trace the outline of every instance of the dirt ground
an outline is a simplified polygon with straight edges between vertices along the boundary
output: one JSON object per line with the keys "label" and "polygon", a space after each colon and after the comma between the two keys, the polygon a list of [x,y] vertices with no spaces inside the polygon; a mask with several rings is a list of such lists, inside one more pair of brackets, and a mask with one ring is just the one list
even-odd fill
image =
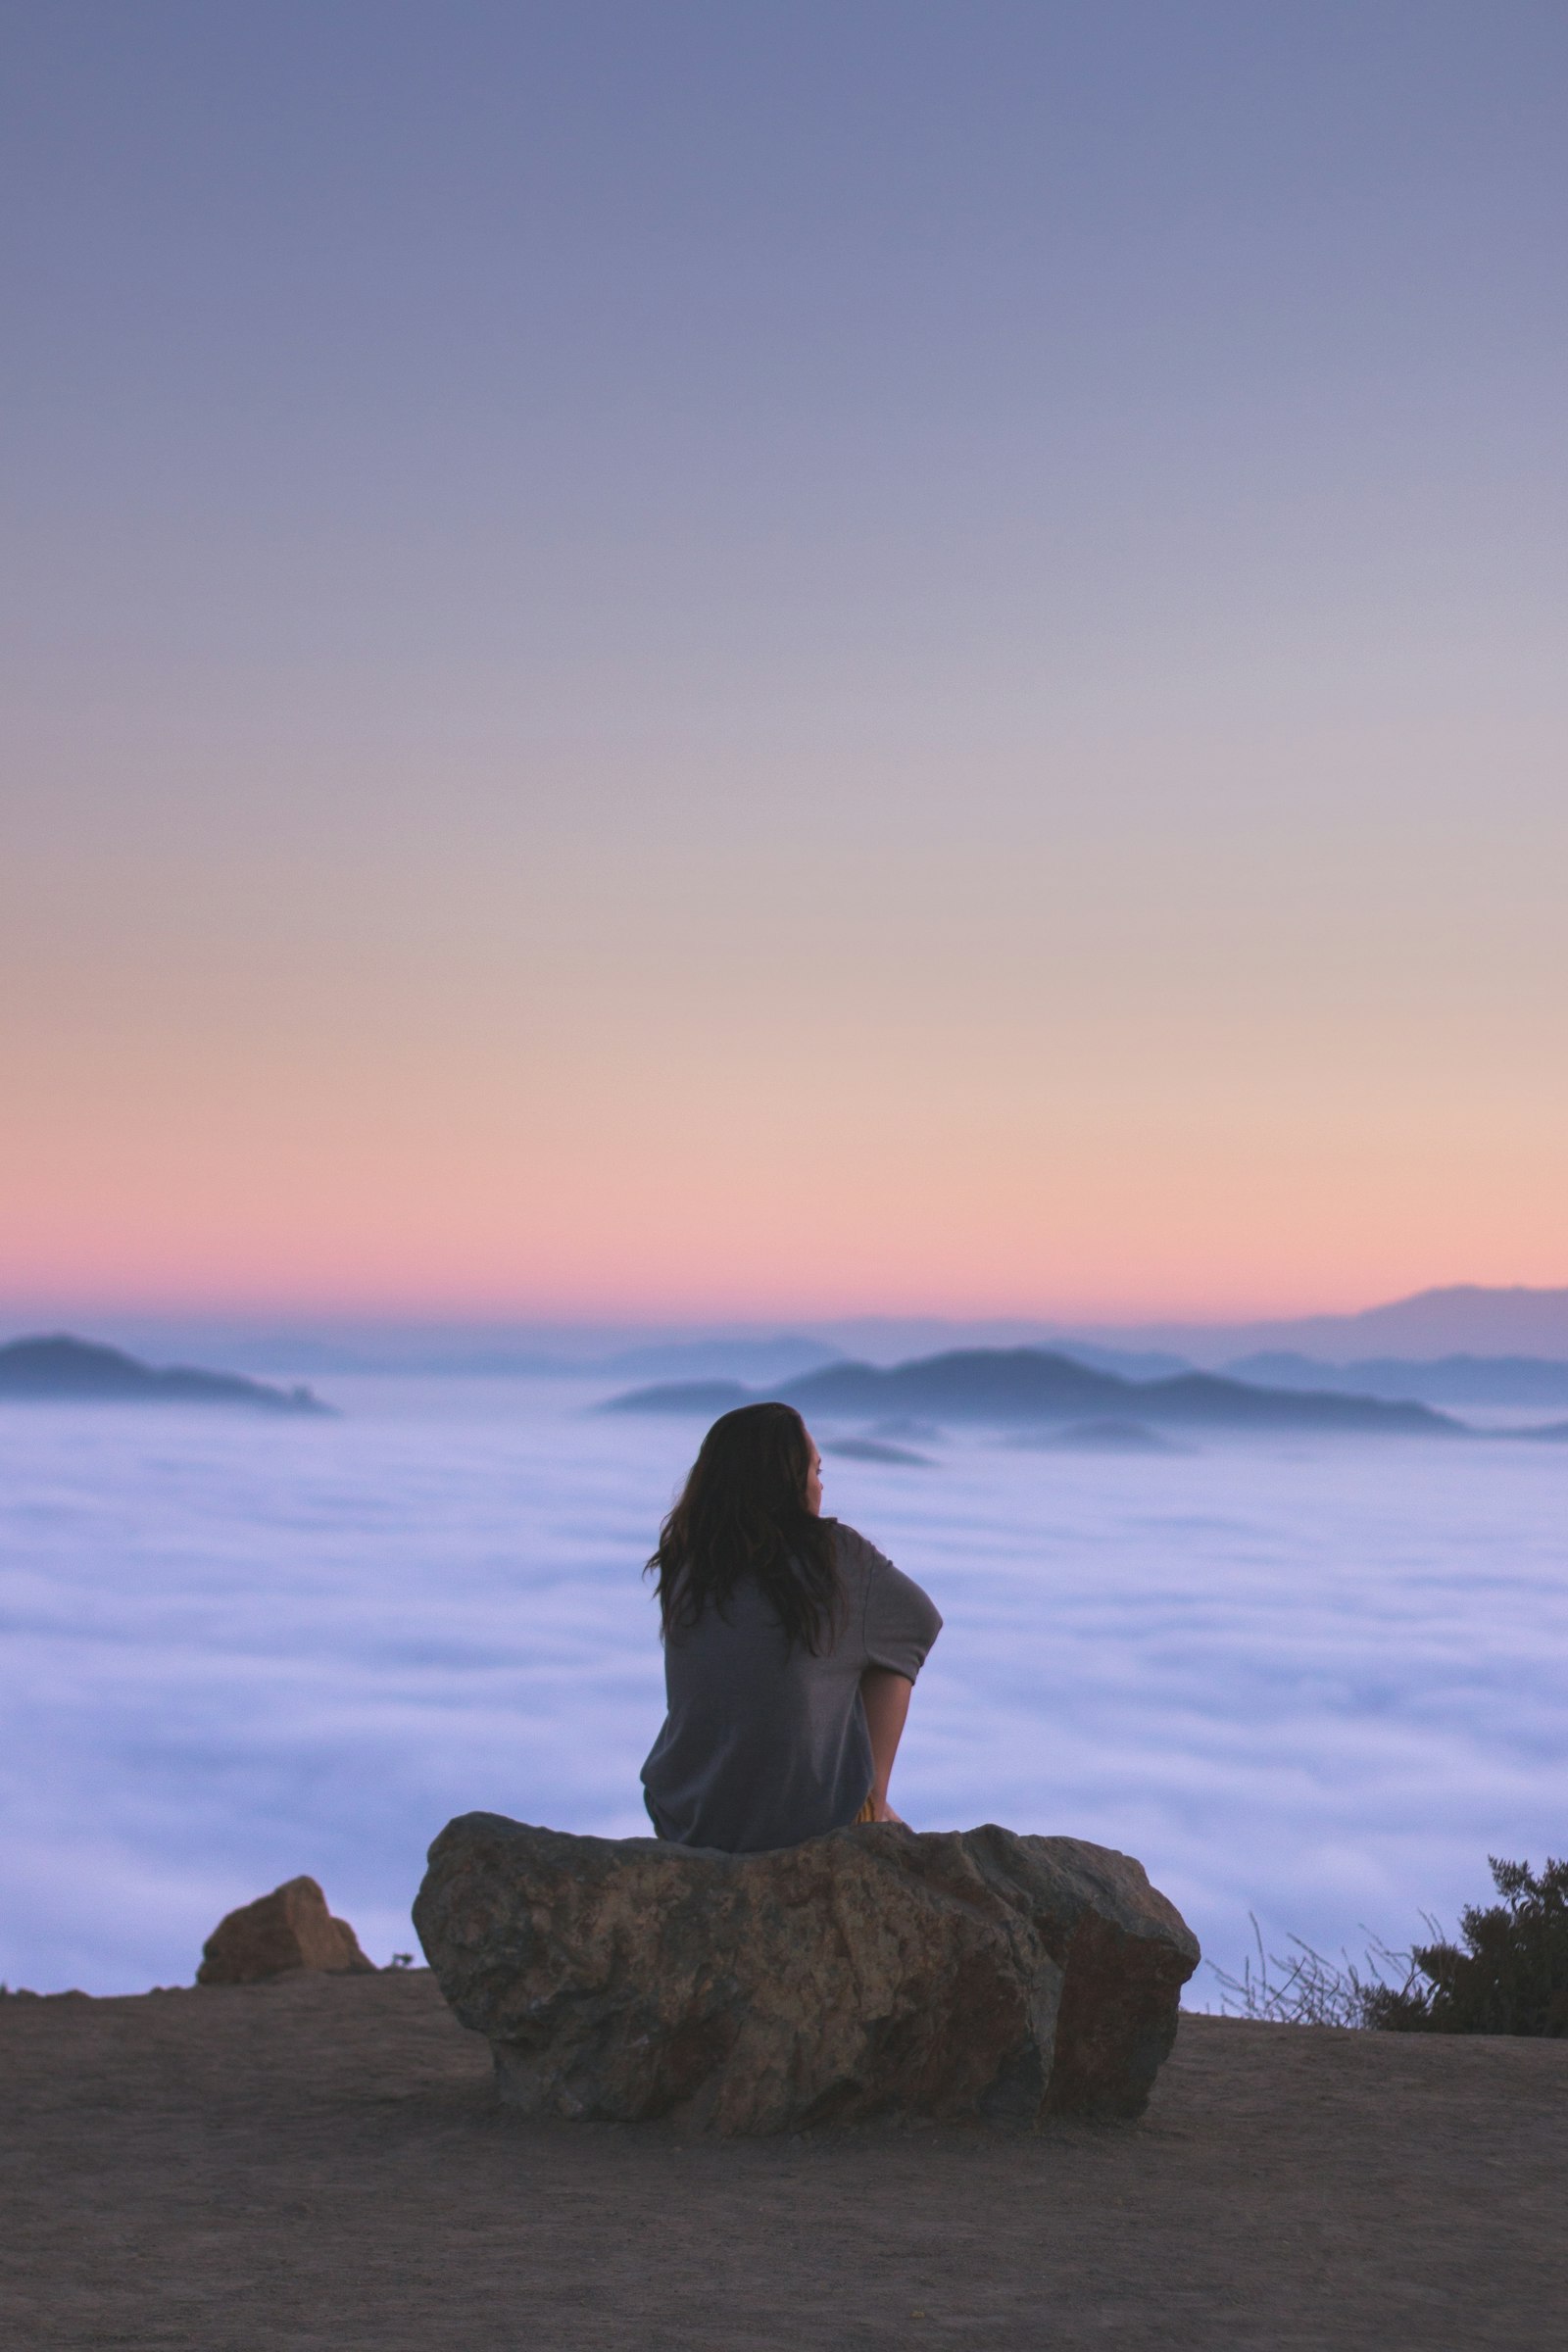
{"label": "dirt ground", "polygon": [[6,2347],[122,2346],[183,2352],[454,2352],[863,2346],[1398,2348],[1568,2347],[1568,2043],[1384,2036],[1188,2018],[1146,2120],[1134,2127],[1055,2126],[1038,2137],[919,2129],[715,2146],[664,2128],[535,2124],[496,2106],[485,2045],[453,2023],[424,1971],[95,1999],[0,1999],[0,2340]]}

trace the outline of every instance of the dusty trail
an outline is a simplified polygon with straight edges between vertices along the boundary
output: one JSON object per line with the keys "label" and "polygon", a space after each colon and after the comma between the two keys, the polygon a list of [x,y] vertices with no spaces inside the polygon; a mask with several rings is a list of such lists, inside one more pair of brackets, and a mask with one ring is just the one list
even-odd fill
{"label": "dusty trail", "polygon": [[1035,2139],[929,2130],[714,2146],[664,2129],[527,2124],[494,2106],[485,2047],[453,2024],[424,1972],[95,2000],[0,2000],[0,2341],[23,2348],[127,2346],[159,2352],[457,2352],[877,2346],[1354,2348],[1560,2347],[1568,2341],[1568,2043],[1381,2036],[1188,2019],[1147,2119],[1134,2128],[1059,2127]]}

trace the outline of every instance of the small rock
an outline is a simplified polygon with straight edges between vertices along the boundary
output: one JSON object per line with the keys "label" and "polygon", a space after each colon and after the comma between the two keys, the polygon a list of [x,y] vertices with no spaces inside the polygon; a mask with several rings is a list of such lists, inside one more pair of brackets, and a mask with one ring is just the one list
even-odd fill
{"label": "small rock", "polygon": [[1074,1838],[1020,1837],[997,1827],[924,1836],[894,1825],[855,1826],[784,1850],[736,1856],[659,1842],[577,1838],[476,1813],[452,1822],[433,1844],[414,1920],[443,1994],[463,2024],[490,2039],[503,2097],[531,2112],[600,2121],[662,2116],[726,2133],[777,2132],[884,2115],[1033,2125],[1052,2113],[1115,2120],[1139,2115],[1176,2034],[1180,1988],[1199,1963],[1198,1941],[1135,1860]]}
{"label": "small rock", "polygon": [[283,1884],[269,1894],[226,1915],[206,1941],[196,1983],[203,1986],[260,1982],[298,1969],[342,1973],[373,1971],[374,1964],[362,1952],[351,1925],[330,1915],[322,1889],[314,1879],[304,1875]]}

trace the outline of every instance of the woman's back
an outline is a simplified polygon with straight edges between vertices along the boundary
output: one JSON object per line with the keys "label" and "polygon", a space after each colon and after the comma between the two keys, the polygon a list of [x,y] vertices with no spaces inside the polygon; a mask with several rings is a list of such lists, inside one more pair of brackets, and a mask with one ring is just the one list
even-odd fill
{"label": "woman's back", "polygon": [[853,1529],[829,1519],[843,1597],[833,1638],[816,1655],[805,1642],[790,1641],[757,1578],[742,1576],[723,1609],[710,1603],[692,1625],[668,1627],[665,1643],[667,1720],[642,1770],[648,1811],[661,1838],[729,1851],[762,1850],[796,1843],[855,1820],[870,1790],[873,1760],[859,1683],[868,1668],[883,1668],[913,1683],[942,1622],[926,1594]]}

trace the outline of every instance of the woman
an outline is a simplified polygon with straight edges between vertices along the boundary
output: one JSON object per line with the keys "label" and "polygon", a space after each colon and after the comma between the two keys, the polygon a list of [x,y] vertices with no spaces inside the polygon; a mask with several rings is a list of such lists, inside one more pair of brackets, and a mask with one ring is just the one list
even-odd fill
{"label": "woman", "polygon": [[820,1458],[799,1413],[783,1403],[760,1403],[726,1413],[710,1429],[647,1568],[656,1578],[665,1650],[668,1716],[642,1771],[648,1811],[661,1838],[734,1852],[788,1846],[856,1821],[899,1821],[886,1793],[914,1681],[943,1621],[925,1593],[854,1530],[821,1515]]}

